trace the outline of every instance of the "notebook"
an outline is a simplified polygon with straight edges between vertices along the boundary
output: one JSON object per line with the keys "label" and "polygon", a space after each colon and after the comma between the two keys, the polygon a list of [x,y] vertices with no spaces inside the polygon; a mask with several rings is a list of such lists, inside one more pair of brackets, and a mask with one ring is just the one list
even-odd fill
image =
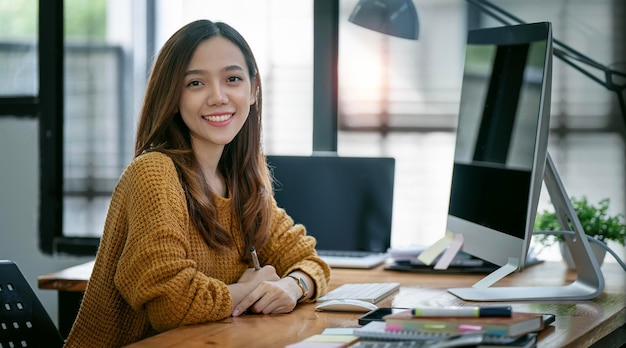
{"label": "notebook", "polygon": [[521,341],[520,337],[531,339],[537,333],[531,333],[527,336],[513,337],[493,335],[486,334],[481,331],[470,331],[460,334],[439,333],[411,331],[410,330],[400,331],[390,331],[386,329],[385,321],[373,321],[363,326],[355,329],[352,334],[359,337],[359,342],[370,341],[415,341],[420,343],[425,347],[452,347],[486,345],[502,346],[511,344]]}
{"label": "notebook", "polygon": [[384,317],[385,326],[386,330],[394,330],[420,332],[430,332],[444,334],[459,334],[464,331],[475,329],[480,330],[489,335],[501,336],[518,337],[522,335],[542,330],[544,326],[543,319],[543,314],[526,312],[514,311],[511,317],[413,317],[410,310],[391,314]]}
{"label": "notebook", "polygon": [[[462,347],[491,348],[507,348],[511,347],[526,348],[531,348],[536,347],[537,338],[537,334],[534,333],[523,336],[511,342],[496,342],[492,340],[476,345],[472,343],[468,346],[462,339],[441,340],[437,341],[427,340],[397,340],[393,341],[385,340],[361,340],[349,347],[352,348],[443,348]],[[477,340],[476,336],[471,337],[464,337],[463,339]]]}
{"label": "notebook", "polygon": [[267,156],[267,160],[274,177],[274,195],[278,206],[285,209],[295,222],[304,225],[308,234],[316,238],[318,255],[334,268],[373,268],[386,261],[386,251],[390,248],[395,166],[395,159],[388,157],[347,157],[334,155],[316,154],[311,156]]}
{"label": "notebook", "polygon": [[461,335],[455,335],[438,333],[407,331],[390,331],[386,330],[385,322],[381,321],[373,321],[360,328],[354,329],[353,334],[359,337],[360,341],[371,340],[404,341],[420,341],[427,346],[433,345],[443,341],[453,341],[457,344],[470,346],[474,346],[484,342],[483,335],[481,332],[472,332]]}

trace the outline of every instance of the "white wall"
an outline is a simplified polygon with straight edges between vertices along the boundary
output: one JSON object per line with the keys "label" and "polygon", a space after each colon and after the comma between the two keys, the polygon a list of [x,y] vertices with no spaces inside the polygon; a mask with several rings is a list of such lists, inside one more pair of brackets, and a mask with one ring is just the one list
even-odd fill
{"label": "white wall", "polygon": [[87,261],[89,258],[78,258],[63,256],[49,256],[42,253],[38,248],[38,212],[39,190],[39,174],[38,121],[34,119],[23,119],[0,117],[0,259],[7,259],[15,261],[42,303],[58,327],[58,308],[56,291],[50,290],[38,290],[37,285],[37,276],[49,273]]}

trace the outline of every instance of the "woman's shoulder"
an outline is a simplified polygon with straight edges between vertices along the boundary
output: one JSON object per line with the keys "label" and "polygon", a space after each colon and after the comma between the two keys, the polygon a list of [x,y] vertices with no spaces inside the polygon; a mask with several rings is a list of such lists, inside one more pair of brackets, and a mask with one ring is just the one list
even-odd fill
{"label": "woman's shoulder", "polygon": [[126,168],[124,175],[138,176],[137,175],[144,177],[152,174],[162,176],[174,175],[177,176],[173,160],[167,155],[156,151],[144,153],[134,158]]}
{"label": "woman's shoulder", "polygon": [[119,180],[116,191],[125,192],[129,191],[136,192],[141,192],[144,194],[165,190],[169,190],[173,189],[177,191],[181,190],[179,177],[176,168],[172,159],[165,154],[158,152],[148,152],[135,157],[126,167]]}
{"label": "woman's shoulder", "polygon": [[134,158],[131,162],[128,167],[135,169],[148,169],[153,168],[160,169],[164,169],[168,167],[174,168],[174,164],[172,159],[167,155],[161,152],[155,151],[144,153]]}

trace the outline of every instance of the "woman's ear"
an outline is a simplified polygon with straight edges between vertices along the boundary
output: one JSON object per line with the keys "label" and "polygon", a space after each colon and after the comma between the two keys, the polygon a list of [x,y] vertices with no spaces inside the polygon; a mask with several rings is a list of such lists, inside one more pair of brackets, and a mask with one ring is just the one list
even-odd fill
{"label": "woman's ear", "polygon": [[258,96],[259,98],[260,89],[258,83],[257,84],[258,78],[255,78],[251,86],[250,105],[254,105],[257,101]]}

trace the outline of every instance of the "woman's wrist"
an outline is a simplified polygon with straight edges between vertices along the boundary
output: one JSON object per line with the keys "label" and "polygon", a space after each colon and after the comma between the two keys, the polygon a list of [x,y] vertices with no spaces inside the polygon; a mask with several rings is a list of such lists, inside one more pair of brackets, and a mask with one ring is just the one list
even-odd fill
{"label": "woman's wrist", "polygon": [[307,285],[303,278],[296,276],[292,275],[288,275],[287,277],[293,279],[300,290],[300,295],[297,300],[297,303],[299,303],[306,299],[309,293],[309,290]]}
{"label": "woman's wrist", "polygon": [[312,279],[306,274],[302,272],[297,271],[290,273],[285,277],[290,279],[296,286],[298,290],[299,288],[298,303],[299,303],[308,299],[312,297],[313,290],[315,285]]}

